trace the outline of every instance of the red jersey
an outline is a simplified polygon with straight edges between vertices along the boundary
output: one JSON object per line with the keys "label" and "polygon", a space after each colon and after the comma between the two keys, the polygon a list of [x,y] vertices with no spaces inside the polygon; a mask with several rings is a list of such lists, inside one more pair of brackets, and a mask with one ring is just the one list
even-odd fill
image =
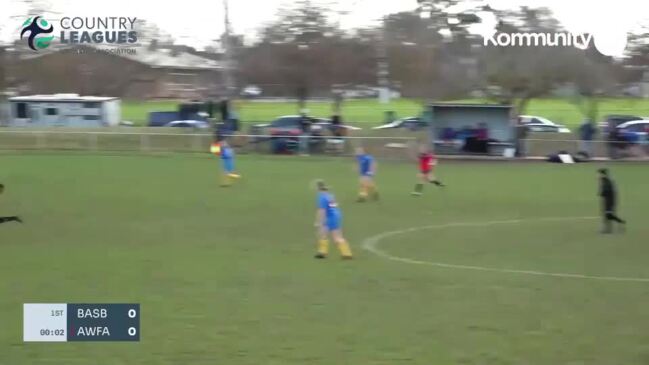
{"label": "red jersey", "polygon": [[427,172],[431,170],[436,163],[436,159],[437,160],[435,155],[431,153],[420,153],[418,157],[419,163],[419,167],[422,172]]}

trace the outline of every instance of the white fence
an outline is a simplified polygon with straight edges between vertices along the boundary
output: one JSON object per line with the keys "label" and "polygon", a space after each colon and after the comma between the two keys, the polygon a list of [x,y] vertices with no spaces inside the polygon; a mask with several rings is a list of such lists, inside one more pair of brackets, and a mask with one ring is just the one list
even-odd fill
{"label": "white fence", "polygon": [[[138,153],[167,152],[207,153],[215,135],[208,133],[158,132],[88,131],[11,129],[7,130],[0,129],[0,150],[22,151],[27,150],[66,150],[89,151],[120,151]],[[354,147],[361,145],[376,154],[396,158],[409,157],[416,141],[415,137],[360,137],[352,136],[342,138],[326,137],[310,139],[309,152],[313,154],[347,155],[352,153]],[[295,136],[242,135],[227,136],[229,141],[239,152],[276,153],[299,153],[299,137]]]}
{"label": "white fence", "polygon": [[131,132],[97,131],[54,131],[50,130],[44,131],[22,130],[0,130],[0,149],[5,150],[77,150],[100,151],[137,151],[141,152],[162,151],[193,152],[200,152],[207,151],[212,140],[212,134],[192,133],[153,133]]}
{"label": "white fence", "polygon": [[[68,150],[91,151],[120,151],[137,153],[170,152],[207,153],[213,140],[213,133],[187,133],[183,131],[156,132],[146,129],[130,131],[84,130],[48,130],[8,129],[0,128],[0,150],[20,151],[25,150]],[[416,137],[396,136],[351,136],[340,138],[326,137],[310,139],[309,152],[313,154],[350,155],[356,146],[362,146],[378,156],[393,158],[412,158],[416,152],[416,143],[427,141],[421,136]],[[578,151],[589,150],[592,157],[606,157],[647,159],[649,155],[649,144],[645,143],[640,144],[612,143],[605,141],[594,141],[588,144],[572,139],[552,139],[532,138],[510,146],[519,148],[525,156],[541,157],[564,150],[575,155]],[[240,152],[275,153],[299,153],[299,137],[295,136],[241,135],[229,136],[229,140]],[[437,153],[459,155],[472,154],[463,150],[460,144],[447,144],[435,142]],[[502,155],[502,143],[490,150],[492,155]]]}

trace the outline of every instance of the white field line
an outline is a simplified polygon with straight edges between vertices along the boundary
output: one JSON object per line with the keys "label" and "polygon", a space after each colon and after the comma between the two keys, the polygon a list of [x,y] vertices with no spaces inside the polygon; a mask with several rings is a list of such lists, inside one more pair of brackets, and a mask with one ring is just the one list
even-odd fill
{"label": "white field line", "polygon": [[466,265],[461,265],[448,263],[425,261],[401,257],[393,255],[377,247],[379,242],[386,238],[406,233],[429,229],[440,229],[454,227],[485,227],[499,225],[533,222],[588,220],[598,219],[600,217],[549,217],[547,218],[527,219],[523,220],[519,219],[485,222],[457,222],[444,224],[423,226],[384,232],[365,239],[362,243],[362,248],[378,256],[388,260],[410,264],[431,266],[450,269],[482,271],[510,274],[517,274],[541,276],[606,281],[631,282],[649,282],[649,278],[606,276],[598,276],[573,273],[564,273],[500,268]]}

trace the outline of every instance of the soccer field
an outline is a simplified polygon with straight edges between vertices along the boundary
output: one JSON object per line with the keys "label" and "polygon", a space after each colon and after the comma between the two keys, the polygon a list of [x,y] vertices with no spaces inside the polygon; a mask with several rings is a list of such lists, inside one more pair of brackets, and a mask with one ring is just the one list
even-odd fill
{"label": "soccer field", "polygon": [[[206,155],[118,156],[55,153],[43,154],[0,155],[0,181],[7,187],[0,199],[0,216],[20,213],[26,224],[0,224],[0,364],[130,364],[423,364],[602,364],[649,364],[649,264],[647,211],[649,170],[646,165],[618,164],[609,166],[621,193],[620,214],[630,222],[627,234],[599,235],[597,187],[596,164],[564,165],[551,164],[442,162],[437,172],[448,187],[444,189],[426,186],[423,197],[410,197],[415,175],[412,164],[379,162],[380,202],[356,203],[356,179],[352,159],[242,156],[236,161],[244,178],[231,188],[219,188],[219,161]],[[137,343],[22,343],[22,303],[141,303],[141,341]],[[315,195],[310,185],[314,178],[324,178],[332,186],[344,214],[344,231],[356,255],[353,261],[340,261],[335,253],[327,260],[313,260]]]}

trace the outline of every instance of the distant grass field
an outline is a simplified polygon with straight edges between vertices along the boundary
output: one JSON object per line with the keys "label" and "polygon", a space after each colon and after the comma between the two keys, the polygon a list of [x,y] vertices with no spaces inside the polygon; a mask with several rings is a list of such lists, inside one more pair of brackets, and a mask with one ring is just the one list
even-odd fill
{"label": "distant grass field", "polygon": [[[471,270],[416,263],[420,262],[604,276],[649,278],[646,214],[649,171],[644,165],[611,165],[621,193],[621,213],[631,222],[626,235],[599,236],[597,220],[539,220],[539,218],[597,216],[595,165],[442,163],[437,172],[449,186],[441,191],[428,185],[422,198],[410,197],[414,174],[412,165],[380,162],[378,181],[383,199],[377,203],[355,204],[356,179],[350,159],[242,156],[237,163],[244,177],[236,187],[218,188],[218,162],[204,155],[168,155],[164,157],[86,155],[70,153],[0,155],[0,180],[8,187],[0,199],[0,215],[22,214],[26,224],[0,224],[0,324],[0,364],[234,364],[385,364],[536,364],[640,365],[649,363],[649,328],[645,309],[649,298],[649,282],[610,281]],[[22,306],[26,302],[136,302],[142,304],[141,343],[22,343]],[[315,235],[313,225],[315,193],[308,186],[318,176],[330,182],[343,210],[345,232],[356,254],[355,261],[342,262],[334,255],[324,262],[312,259]],[[450,223],[448,227],[414,230],[382,239],[376,248],[407,261],[392,261],[362,249],[363,241],[382,232]],[[461,226],[462,222],[488,223],[482,226]]]}
{"label": "distant grass field", "polygon": [[[388,104],[381,104],[374,100],[348,100],[343,103],[343,117],[350,123],[361,125],[377,125],[382,123],[385,111],[391,110],[395,111],[398,117],[404,117],[418,115],[422,108],[420,103],[409,99],[397,99]],[[562,99],[537,99],[530,102],[525,113],[546,117],[556,122],[565,124],[572,127],[578,126],[584,119],[576,106],[568,100]],[[298,113],[297,103],[293,102],[246,101],[242,100],[235,103],[241,119],[245,122],[262,122],[269,121],[279,116]],[[169,101],[153,101],[147,102],[123,101],[122,106],[123,120],[133,121],[140,125],[145,125],[150,111],[170,111],[177,110],[177,102]],[[599,114],[601,118],[608,114],[630,114],[644,116],[649,116],[649,99],[621,98],[617,99],[604,99],[599,106]],[[332,104],[328,102],[319,102],[311,101],[307,106],[312,116],[327,117],[332,114]],[[482,103],[487,101],[475,99],[462,101]]]}

